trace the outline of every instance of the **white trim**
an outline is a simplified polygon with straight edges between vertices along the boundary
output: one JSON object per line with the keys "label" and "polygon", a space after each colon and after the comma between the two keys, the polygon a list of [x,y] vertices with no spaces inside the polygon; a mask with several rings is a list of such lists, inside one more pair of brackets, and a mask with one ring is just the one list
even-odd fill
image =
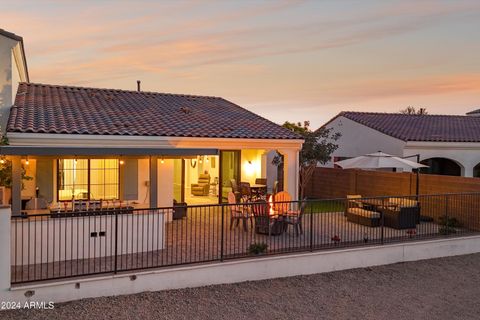
{"label": "white trim", "polygon": [[22,49],[23,44],[20,40],[12,49],[15,62],[15,63],[17,67],[21,83],[22,82],[28,82],[28,71],[26,63],[26,57],[24,56],[24,52]]}
{"label": "white trim", "polygon": [[142,136],[93,135],[67,134],[49,134],[27,133],[13,133],[11,132],[7,134],[10,145],[15,146],[60,146],[64,147],[75,146],[103,147],[110,146],[134,147],[183,148],[190,148],[241,149],[272,149],[283,148],[300,150],[303,143],[302,139],[248,139],[226,138],[207,138],[185,137]]}

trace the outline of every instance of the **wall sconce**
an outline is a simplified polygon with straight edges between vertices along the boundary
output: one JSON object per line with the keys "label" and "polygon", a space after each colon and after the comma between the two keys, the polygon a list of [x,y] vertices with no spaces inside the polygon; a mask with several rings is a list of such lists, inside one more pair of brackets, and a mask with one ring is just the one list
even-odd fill
{"label": "wall sconce", "polygon": [[202,157],[200,155],[199,162],[200,164],[203,163]]}
{"label": "wall sconce", "polygon": [[6,161],[5,158],[1,157],[3,158],[0,158],[0,164],[5,164]]}
{"label": "wall sconce", "polygon": [[124,163],[124,160],[120,160],[119,163],[120,165],[124,165],[125,161]]}
{"label": "wall sconce", "polygon": [[164,164],[164,158],[162,157],[160,161],[161,164]]}
{"label": "wall sconce", "polygon": [[27,155],[25,163],[28,167],[29,163],[29,160]]}
{"label": "wall sconce", "polygon": [[253,162],[251,160],[247,160],[246,164],[245,165],[245,172],[247,175],[251,175],[253,174],[255,170]]}

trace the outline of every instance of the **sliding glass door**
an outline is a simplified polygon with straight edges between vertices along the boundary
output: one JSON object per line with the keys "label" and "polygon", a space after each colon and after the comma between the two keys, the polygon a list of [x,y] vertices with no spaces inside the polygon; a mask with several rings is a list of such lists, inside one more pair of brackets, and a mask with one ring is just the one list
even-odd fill
{"label": "sliding glass door", "polygon": [[221,179],[220,202],[227,202],[227,196],[229,191],[231,191],[231,180],[234,179],[239,184],[241,177],[240,175],[241,169],[240,163],[241,159],[241,154],[239,150],[234,150],[232,151],[220,151],[220,166],[221,174],[220,172]]}

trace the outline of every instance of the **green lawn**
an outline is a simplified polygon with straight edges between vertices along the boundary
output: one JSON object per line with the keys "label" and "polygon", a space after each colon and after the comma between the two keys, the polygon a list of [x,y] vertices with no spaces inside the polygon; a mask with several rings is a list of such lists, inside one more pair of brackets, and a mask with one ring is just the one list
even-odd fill
{"label": "green lawn", "polygon": [[333,212],[339,212],[344,211],[345,203],[344,201],[320,200],[309,200],[309,203],[307,204],[306,211],[304,212],[308,213],[312,212],[316,213]]}

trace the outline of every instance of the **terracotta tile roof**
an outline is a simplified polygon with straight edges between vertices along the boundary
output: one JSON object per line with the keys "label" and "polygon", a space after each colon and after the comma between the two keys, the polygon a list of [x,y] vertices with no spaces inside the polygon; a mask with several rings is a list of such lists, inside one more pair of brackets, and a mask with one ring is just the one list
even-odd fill
{"label": "terracotta tile roof", "polygon": [[302,139],[298,135],[237,105],[219,97],[214,97],[144,92],[49,85],[28,83],[20,83],[14,105],[11,110],[7,128],[8,132],[66,134],[115,135],[158,136],[273,139]]}
{"label": "terracotta tile roof", "polygon": [[412,115],[396,113],[351,112],[342,112],[337,116],[342,116],[388,135],[404,141],[427,141],[450,142],[480,142],[480,117],[453,115]]}

